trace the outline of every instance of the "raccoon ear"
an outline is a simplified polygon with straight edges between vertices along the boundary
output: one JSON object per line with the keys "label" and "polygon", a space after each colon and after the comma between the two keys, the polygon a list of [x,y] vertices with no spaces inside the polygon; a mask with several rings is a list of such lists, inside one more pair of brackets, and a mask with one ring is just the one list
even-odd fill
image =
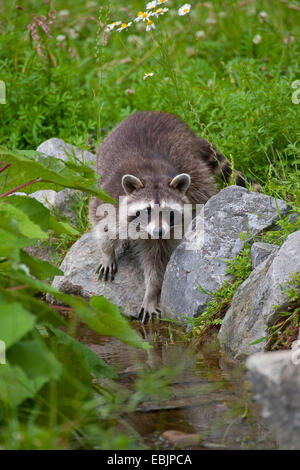
{"label": "raccoon ear", "polygon": [[191,181],[191,178],[189,174],[183,173],[182,173],[173,178],[169,183],[169,185],[171,188],[179,190],[181,193],[185,193],[188,189],[190,185]]}
{"label": "raccoon ear", "polygon": [[134,176],[129,174],[125,174],[122,178],[122,186],[124,190],[127,194],[131,194],[133,191],[137,191],[142,188],[144,187],[144,185],[140,179]]}

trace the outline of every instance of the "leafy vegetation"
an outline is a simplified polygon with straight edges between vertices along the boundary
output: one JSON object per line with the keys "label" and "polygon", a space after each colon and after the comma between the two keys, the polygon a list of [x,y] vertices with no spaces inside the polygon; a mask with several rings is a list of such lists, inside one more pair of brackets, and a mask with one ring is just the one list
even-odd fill
{"label": "leafy vegetation", "polygon": [[201,344],[207,335],[218,328],[222,322],[222,319],[230,305],[234,294],[237,289],[248,276],[251,272],[250,244],[247,244],[238,256],[227,263],[228,267],[226,273],[230,278],[226,280],[218,291],[212,292],[208,292],[204,291],[201,285],[198,286],[199,290],[210,295],[212,297],[204,311],[197,318],[188,318],[187,321],[191,328],[189,335],[196,337],[196,344]]}
{"label": "leafy vegetation", "polygon": [[[291,218],[291,214],[288,215],[279,219],[275,225],[274,230],[270,230],[255,236],[253,234],[251,242],[247,242],[240,254],[236,256],[233,260],[228,262],[228,267],[226,272],[229,277],[218,291],[212,292],[205,292],[199,284],[198,289],[212,296],[212,298],[203,312],[197,318],[187,318],[187,321],[191,328],[189,336],[195,336],[199,345],[204,339],[209,332],[217,330],[231,304],[233,296],[238,288],[248,277],[252,271],[250,250],[253,242],[263,241],[267,243],[272,243],[281,246],[289,234],[300,229],[300,218]],[[297,338],[299,325],[298,306],[300,299],[299,280],[297,274],[291,283],[291,288],[287,291],[288,295],[291,299],[288,312],[281,312],[279,317],[270,329],[269,337],[260,339],[259,342],[268,339],[266,348],[270,348],[273,343],[277,345],[273,348],[281,349],[280,344],[285,349],[291,346],[292,341]],[[285,334],[284,338],[278,339],[278,335],[281,335],[284,328]],[[240,235],[242,240],[244,236],[243,233]],[[295,214],[299,213],[298,207]],[[276,336],[278,341],[274,341]]]}
{"label": "leafy vegetation", "polygon": [[[115,373],[92,352],[72,338],[70,327],[44,300],[47,293],[70,306],[76,318],[85,322],[100,334],[110,334],[136,347],[147,347],[121,317],[117,309],[102,298],[93,298],[90,302],[55,291],[46,281],[60,272],[55,266],[32,257],[25,249],[35,243],[54,243],[63,253],[87,227],[86,196],[78,201],[76,228],[29,197],[7,196],[17,188],[29,194],[40,189],[60,189],[68,187],[108,200],[108,196],[97,185],[97,177],[89,167],[73,161],[63,162],[34,152],[40,143],[51,137],[59,137],[72,144],[93,151],[106,134],[122,119],[137,110],[161,110],[178,114],[197,132],[214,144],[240,169],[260,183],[265,193],[286,200],[299,216],[300,182],[299,177],[300,151],[298,126],[300,106],[297,102],[299,91],[293,84],[300,76],[299,5],[277,0],[193,2],[189,13],[179,17],[177,11],[184,1],[169,0],[162,4],[170,10],[153,21],[157,28],[147,32],[143,20],[121,31],[105,32],[106,25],[115,20],[130,21],[146,6],[139,0],[129,2],[68,0],[0,0],[0,80],[6,83],[6,104],[0,104],[0,337],[6,344],[7,365],[0,365],[0,448],[131,448],[134,444],[128,433],[116,432],[116,418],[124,403],[116,390],[112,392],[95,382],[95,378],[114,381]],[[213,298],[207,309],[195,323],[193,332],[202,336],[204,331],[217,326],[237,287],[249,273],[249,245],[229,266],[228,272],[233,276]],[[286,219],[280,221],[280,230],[265,234],[265,240],[280,244],[299,225]],[[142,380],[134,397],[134,405],[145,393],[147,381]],[[280,346],[279,335],[281,325],[273,330],[270,346]],[[299,314],[296,306],[287,322],[293,330]]]}
{"label": "leafy vegetation", "polygon": [[[294,274],[291,279],[287,288],[286,289],[289,300],[284,311],[278,312],[277,318],[273,325],[270,326],[265,349],[271,351],[281,349],[290,349],[292,345],[292,342],[298,339],[300,323],[300,274]],[[277,309],[275,305],[273,309]]]}
{"label": "leafy vegetation", "polygon": [[[14,195],[8,198],[1,197],[0,208],[0,315],[1,347],[6,349],[6,362],[0,366],[0,443],[17,448],[94,447],[97,435],[97,445],[102,446],[106,439],[105,432],[111,432],[112,424],[106,419],[101,421],[97,407],[105,404],[106,389],[99,384],[95,386],[94,379],[117,379],[115,372],[93,352],[70,336],[70,326],[42,299],[41,294],[50,294],[71,307],[77,321],[81,320],[100,335],[112,336],[135,347],[147,349],[147,345],[120,314],[117,308],[102,297],[92,297],[89,303],[78,297],[61,293],[52,288],[45,280],[62,273],[59,269],[47,262],[33,257],[24,250],[38,240],[46,240],[53,231],[58,235],[77,235],[77,231],[67,223],[56,220],[49,210],[33,198]],[[88,168],[58,161],[53,157],[45,157],[31,152],[28,156],[23,152],[8,152],[1,150],[0,154],[4,162],[7,158],[13,165],[22,161],[22,170],[27,178],[37,172],[41,183],[54,182],[59,178],[62,183],[80,190],[84,184],[87,191],[105,198],[105,194],[97,189],[94,172]],[[130,441],[121,432],[118,436],[120,446],[130,447]],[[17,433],[22,438],[12,443],[11,432]],[[59,172],[53,171],[59,163]],[[66,333],[60,328],[65,327]],[[46,431],[48,425],[51,431]]]}

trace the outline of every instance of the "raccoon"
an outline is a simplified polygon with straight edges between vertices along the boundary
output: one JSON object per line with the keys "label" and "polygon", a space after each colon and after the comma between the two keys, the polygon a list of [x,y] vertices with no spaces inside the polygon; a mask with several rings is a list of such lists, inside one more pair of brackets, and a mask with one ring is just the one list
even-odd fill
{"label": "raccoon", "polygon": [[[172,253],[178,242],[173,236],[176,225],[185,204],[203,204],[218,191],[213,176],[218,176],[229,182],[232,177],[232,169],[230,164],[218,150],[206,141],[198,136],[182,121],[174,115],[161,112],[150,112],[137,112],[128,117],[113,129],[101,144],[97,156],[97,172],[101,177],[99,183],[104,190],[117,201],[121,195],[127,206],[126,223],[136,224],[136,228],[140,233],[140,237],[134,242],[138,250],[145,275],[145,295],[139,312],[142,323],[160,313],[158,302],[166,266]],[[99,278],[113,281],[117,268],[115,249],[119,239],[112,236],[108,222],[106,230],[100,241],[102,257],[98,270]],[[89,216],[93,225],[97,226],[104,217],[97,214],[97,210],[102,203],[98,198],[92,198],[89,209]],[[234,173],[236,185],[245,186],[251,183],[253,189],[259,190],[259,185],[236,170]],[[121,205],[118,209],[119,219],[119,228],[125,222]]]}

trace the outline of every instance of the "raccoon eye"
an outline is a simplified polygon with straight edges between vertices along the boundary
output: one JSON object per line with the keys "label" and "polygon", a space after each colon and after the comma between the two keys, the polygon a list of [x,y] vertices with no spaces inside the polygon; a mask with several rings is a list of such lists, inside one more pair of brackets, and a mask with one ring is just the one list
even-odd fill
{"label": "raccoon eye", "polygon": [[152,211],[151,207],[148,207],[147,210],[148,219],[148,223],[152,222],[151,221],[151,211]]}
{"label": "raccoon eye", "polygon": [[139,217],[140,215],[140,211],[137,211],[135,215],[131,216],[128,216],[128,220],[131,221],[132,221]]}
{"label": "raccoon eye", "polygon": [[170,227],[173,227],[175,222],[175,217],[174,212],[170,212]]}

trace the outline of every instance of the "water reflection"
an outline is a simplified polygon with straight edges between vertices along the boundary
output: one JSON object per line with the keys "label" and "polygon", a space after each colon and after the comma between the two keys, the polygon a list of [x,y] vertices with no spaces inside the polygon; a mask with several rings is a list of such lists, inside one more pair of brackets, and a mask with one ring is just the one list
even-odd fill
{"label": "water reflection", "polygon": [[147,351],[135,350],[113,338],[102,338],[84,325],[80,325],[77,330],[77,339],[84,343],[119,373],[118,387],[131,391],[137,397],[139,392],[144,398],[133,413],[127,413],[124,419],[142,438],[142,444],[153,449],[172,449],[176,448],[199,449],[276,449],[275,441],[259,417],[258,411],[254,403],[242,368],[228,362],[220,354],[214,337],[198,351],[186,340],[184,331],[180,328],[164,323],[142,327],[139,322],[132,322],[134,328],[154,347]]}

